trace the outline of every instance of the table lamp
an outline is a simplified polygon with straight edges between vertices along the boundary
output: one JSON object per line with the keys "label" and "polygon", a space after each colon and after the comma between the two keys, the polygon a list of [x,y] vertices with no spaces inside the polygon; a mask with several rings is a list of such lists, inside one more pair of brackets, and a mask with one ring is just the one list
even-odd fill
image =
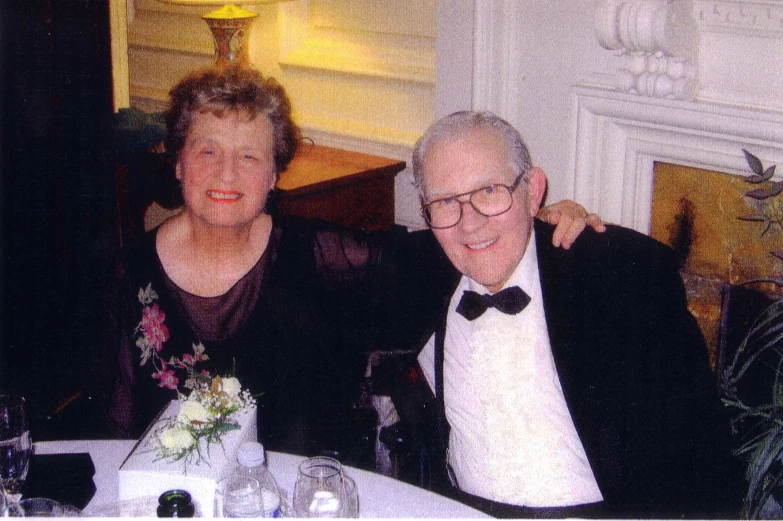
{"label": "table lamp", "polygon": [[241,8],[238,4],[271,4],[291,0],[239,0],[234,3],[226,3],[226,0],[157,0],[163,3],[186,6],[223,6],[202,16],[213,34],[215,49],[215,60],[217,64],[224,64],[235,60],[241,63],[248,63],[248,51],[247,42],[251,25],[258,14]]}

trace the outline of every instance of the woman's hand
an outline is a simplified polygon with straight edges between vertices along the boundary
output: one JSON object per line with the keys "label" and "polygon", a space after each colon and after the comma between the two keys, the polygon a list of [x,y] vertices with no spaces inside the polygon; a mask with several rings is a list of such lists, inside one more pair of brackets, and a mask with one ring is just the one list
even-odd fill
{"label": "woman's hand", "polygon": [[602,233],[606,228],[600,217],[594,213],[588,213],[583,206],[571,200],[564,200],[541,208],[536,217],[556,227],[553,235],[552,244],[557,247],[561,246],[568,250],[587,225],[597,232]]}

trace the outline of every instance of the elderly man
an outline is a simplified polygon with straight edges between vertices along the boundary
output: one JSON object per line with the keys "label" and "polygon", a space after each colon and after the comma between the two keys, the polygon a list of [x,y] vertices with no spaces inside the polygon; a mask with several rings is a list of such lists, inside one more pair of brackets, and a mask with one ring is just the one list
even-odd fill
{"label": "elderly man", "polygon": [[671,250],[642,234],[611,225],[603,235],[587,229],[568,250],[552,247],[552,226],[534,220],[547,186],[543,170],[532,166],[528,151],[517,130],[493,114],[460,112],[436,122],[417,143],[413,159],[414,177],[421,196],[423,213],[450,265],[423,240],[409,260],[410,286],[419,288],[422,304],[440,303],[436,312],[414,303],[408,321],[416,326],[428,321],[438,324],[419,355],[417,365],[404,371],[405,388],[396,387],[394,400],[430,467],[429,485],[498,517],[663,517],[732,515],[734,491],[726,425],[723,421],[703,339],[687,308],[684,291]]}

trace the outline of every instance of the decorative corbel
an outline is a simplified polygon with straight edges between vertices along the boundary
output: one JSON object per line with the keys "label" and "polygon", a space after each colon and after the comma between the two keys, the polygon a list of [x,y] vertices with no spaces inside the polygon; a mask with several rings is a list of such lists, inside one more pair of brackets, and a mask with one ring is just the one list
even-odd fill
{"label": "decorative corbel", "polygon": [[694,98],[698,89],[697,69],[698,47],[698,28],[693,16],[693,2],[689,0],[600,0],[597,4],[595,15],[595,25],[597,37],[602,47],[615,51],[620,60],[617,75],[617,87],[624,91],[652,97],[683,99],[690,100]]}

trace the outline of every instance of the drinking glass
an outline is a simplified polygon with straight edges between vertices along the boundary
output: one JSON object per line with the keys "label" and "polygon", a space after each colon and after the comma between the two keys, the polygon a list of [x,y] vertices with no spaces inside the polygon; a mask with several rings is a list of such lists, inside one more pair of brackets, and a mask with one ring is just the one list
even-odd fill
{"label": "drinking glass", "polygon": [[10,511],[10,517],[64,517],[65,512],[62,506],[59,502],[45,498],[32,498],[22,500],[13,506]]}
{"label": "drinking glass", "polygon": [[25,414],[24,399],[20,396],[0,392],[0,485],[5,491],[8,496],[18,496],[22,485],[27,474],[32,448],[29,429]]}
{"label": "drinking glass", "polygon": [[4,517],[8,517],[8,501],[5,494],[4,490],[0,486],[0,518]]}
{"label": "drinking glass", "polygon": [[323,517],[344,517],[343,508],[345,501],[345,487],[342,468],[338,460],[326,457],[316,457],[307,459],[300,464],[297,481],[295,485],[293,499],[293,507],[296,516],[304,518]]}
{"label": "drinking glass", "polygon": [[358,490],[355,481],[345,474],[343,477],[344,484],[345,498],[343,516],[347,518],[359,518],[359,501]]}

